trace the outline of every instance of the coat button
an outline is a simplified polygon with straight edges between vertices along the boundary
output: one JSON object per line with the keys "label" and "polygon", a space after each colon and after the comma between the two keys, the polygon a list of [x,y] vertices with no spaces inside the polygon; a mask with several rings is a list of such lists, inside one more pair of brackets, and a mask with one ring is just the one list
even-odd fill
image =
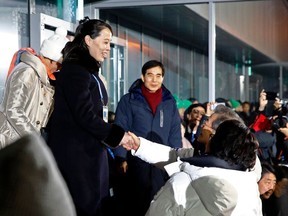
{"label": "coat button", "polygon": [[43,105],[43,102],[40,102],[40,105]]}
{"label": "coat button", "polygon": [[40,121],[36,121],[36,124],[39,125],[40,123]]}

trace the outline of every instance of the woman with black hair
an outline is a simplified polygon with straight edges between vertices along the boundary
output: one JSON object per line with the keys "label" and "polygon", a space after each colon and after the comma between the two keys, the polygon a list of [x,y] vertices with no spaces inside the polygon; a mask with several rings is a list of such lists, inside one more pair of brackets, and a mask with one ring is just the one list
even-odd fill
{"label": "woman with black hair", "polygon": [[108,55],[110,51],[110,44],[112,37],[112,29],[110,25],[100,20],[85,18],[77,27],[74,40],[68,43],[63,50],[63,62],[61,70],[57,78],[55,90],[55,106],[51,121],[51,131],[49,135],[49,145],[51,148],[61,172],[68,186],[74,202],[78,216],[98,216],[103,215],[105,203],[109,196],[109,173],[107,151],[106,145],[114,147],[118,146],[122,142],[128,142],[130,138],[121,127],[116,125],[107,123],[108,111],[107,105],[108,99],[107,93],[103,83],[99,77],[98,72],[101,64]]}
{"label": "woman with black hair", "polygon": [[[194,166],[198,159],[192,160],[186,160],[183,158],[175,163],[167,165],[165,169],[171,177],[154,198],[146,215],[151,216],[155,215],[159,216],[178,215],[253,215],[262,215],[261,201],[257,181],[257,174],[253,171],[256,161],[256,152],[258,148],[258,143],[256,139],[244,123],[237,120],[227,120],[220,124],[210,142],[210,150],[209,155],[197,157],[201,160],[202,166]],[[137,156],[144,160],[148,158],[144,150],[139,148]],[[145,139],[133,136],[135,142],[141,142],[140,146],[146,142]]]}

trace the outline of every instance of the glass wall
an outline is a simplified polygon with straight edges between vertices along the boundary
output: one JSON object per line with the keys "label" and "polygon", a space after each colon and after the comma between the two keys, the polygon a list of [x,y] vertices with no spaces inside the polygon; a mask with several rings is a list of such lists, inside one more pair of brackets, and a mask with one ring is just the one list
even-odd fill
{"label": "glass wall", "polygon": [[22,0],[23,1],[12,1],[15,3],[11,3],[7,1],[1,1],[0,14],[0,48],[1,46],[0,53],[1,58],[0,71],[0,92],[1,102],[5,83],[7,71],[14,52],[21,46],[28,46],[29,42],[29,28],[27,15],[28,11],[27,5],[26,1]]}
{"label": "glass wall", "polygon": [[[209,4],[203,4],[147,6],[107,9],[100,9],[100,18],[109,21],[114,27],[116,31],[116,36],[128,41],[128,50],[127,67],[125,71],[127,78],[126,93],[131,84],[138,78],[141,72],[141,67],[147,60],[154,59],[162,61],[166,69],[164,84],[173,94],[177,94],[180,98],[185,99],[195,97],[201,102],[207,102],[210,89],[209,85],[208,64],[208,52]],[[243,101],[247,100],[253,102],[257,100],[259,93],[263,88],[270,91],[283,92],[282,98],[287,94],[287,67],[282,66],[282,80],[280,76],[279,62],[288,61],[288,53],[283,52],[288,49],[288,30],[283,30],[284,22],[288,21],[288,10],[281,0],[273,1],[240,1],[215,3],[216,35],[215,96],[227,99],[231,98]]]}
{"label": "glass wall", "polygon": [[[288,19],[288,9],[283,0],[275,0],[271,1],[247,1],[224,3],[215,3],[217,32],[216,35],[220,35],[216,40],[216,59],[224,59],[232,65],[223,66],[217,60],[216,67],[217,78],[216,83],[217,88],[216,91],[217,95],[222,95],[243,101],[257,101],[260,90],[279,92],[281,97],[287,97],[285,90],[287,81],[287,67],[283,67],[283,77],[280,77],[280,66],[282,62],[288,60],[287,52],[284,53],[288,46],[288,38],[287,29],[283,28]],[[221,85],[226,76],[226,83],[235,83],[235,89],[233,85],[226,85],[222,91]],[[224,32],[229,33],[232,37],[227,41],[223,36],[227,36]],[[223,52],[224,49],[231,49],[233,52]],[[226,56],[230,54],[234,57]],[[205,17],[208,15],[201,14]],[[225,92],[229,92],[228,96]],[[228,48],[225,43],[228,43]]]}
{"label": "glass wall", "polygon": [[[206,101],[208,97],[208,91],[207,87],[208,79],[208,68],[207,64],[208,58],[199,47],[205,47],[207,50],[208,44],[207,40],[208,36],[207,26],[208,22],[201,22],[206,30],[200,29],[200,32],[197,32],[197,23],[198,15],[194,14],[197,19],[190,23],[181,22],[178,11],[182,11],[188,20],[190,10],[182,6],[162,6],[120,9],[116,10],[100,10],[100,18],[109,22],[113,26],[114,36],[127,40],[127,47],[128,51],[127,62],[127,69],[125,72],[127,75],[127,87],[124,92],[127,92],[132,83],[141,76],[141,66],[148,60],[155,59],[163,62],[166,71],[164,81],[164,85],[174,94],[178,95],[181,99],[186,99],[190,97],[195,97]],[[163,17],[170,17],[169,23],[163,22]],[[208,9],[207,3],[205,4],[206,11]],[[146,11],[151,17],[145,15]],[[141,16],[138,15],[140,10]],[[189,36],[186,32],[190,32]],[[105,76],[105,69],[103,73]]]}

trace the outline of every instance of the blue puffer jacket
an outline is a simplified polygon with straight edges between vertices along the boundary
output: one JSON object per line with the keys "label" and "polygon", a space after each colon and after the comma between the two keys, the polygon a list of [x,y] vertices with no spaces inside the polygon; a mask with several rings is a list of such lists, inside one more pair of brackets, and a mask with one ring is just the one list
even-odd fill
{"label": "blue puffer jacket", "polygon": [[[169,90],[162,84],[162,102],[158,105],[157,110],[155,115],[153,115],[152,111],[143,95],[141,89],[142,81],[143,80],[139,79],[134,82],[130,88],[128,93],[122,97],[117,107],[116,114],[115,123],[121,126],[127,131],[131,131],[137,135],[152,141],[159,143],[175,148],[181,147],[181,134],[180,119],[175,100]],[[127,151],[121,147],[117,149],[115,151],[116,156],[126,158]]]}

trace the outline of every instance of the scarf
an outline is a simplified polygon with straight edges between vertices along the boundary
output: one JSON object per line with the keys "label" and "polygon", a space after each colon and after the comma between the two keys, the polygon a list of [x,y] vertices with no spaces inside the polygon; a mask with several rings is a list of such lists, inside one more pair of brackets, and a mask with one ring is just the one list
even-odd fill
{"label": "scarf", "polygon": [[157,107],[160,103],[162,100],[162,88],[159,89],[155,92],[150,92],[142,83],[141,87],[142,93],[144,97],[148,103],[152,111],[153,115],[155,115]]}
{"label": "scarf", "polygon": [[53,73],[45,62],[46,61],[42,60],[39,56],[39,58],[41,61],[45,66],[47,73],[48,77],[52,80],[56,80],[56,79]]}

